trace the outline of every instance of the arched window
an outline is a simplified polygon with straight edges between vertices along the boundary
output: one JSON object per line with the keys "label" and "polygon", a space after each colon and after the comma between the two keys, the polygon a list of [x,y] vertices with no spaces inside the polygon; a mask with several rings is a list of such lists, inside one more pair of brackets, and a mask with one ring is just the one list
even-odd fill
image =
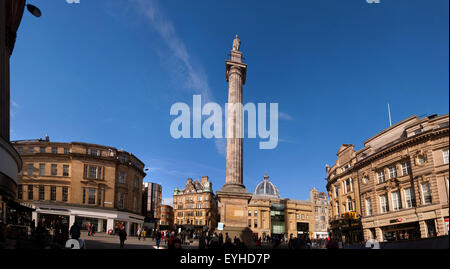
{"label": "arched window", "polygon": [[353,207],[352,200],[349,196],[347,199],[347,207],[348,211],[353,211]]}

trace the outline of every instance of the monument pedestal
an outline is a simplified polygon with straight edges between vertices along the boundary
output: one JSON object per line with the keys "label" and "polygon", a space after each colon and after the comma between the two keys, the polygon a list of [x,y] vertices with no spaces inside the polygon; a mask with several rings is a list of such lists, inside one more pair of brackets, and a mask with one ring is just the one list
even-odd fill
{"label": "monument pedestal", "polygon": [[238,238],[248,247],[252,247],[254,245],[253,234],[250,228],[248,228],[248,203],[252,196],[252,195],[248,193],[244,186],[239,184],[226,184],[217,194],[219,200],[221,204],[220,214],[221,222],[224,223],[224,227],[222,231],[217,231],[222,233],[225,239],[225,234],[228,233],[228,235],[233,242],[235,236]]}

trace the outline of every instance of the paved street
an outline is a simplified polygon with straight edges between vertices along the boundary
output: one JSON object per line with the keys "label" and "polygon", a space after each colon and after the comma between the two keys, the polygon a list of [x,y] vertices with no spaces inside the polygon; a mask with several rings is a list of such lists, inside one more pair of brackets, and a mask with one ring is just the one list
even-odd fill
{"label": "paved street", "polygon": [[[87,249],[119,249],[119,237],[114,235],[107,235],[103,233],[96,234],[95,236],[88,236],[86,232],[83,232],[81,238],[81,239],[85,240]],[[138,240],[138,238],[133,236],[128,236],[125,242],[125,249],[157,249],[155,241],[153,239],[149,238]],[[198,247],[198,241],[194,240],[193,244],[189,245],[183,245],[182,247],[186,249],[194,249]],[[167,249],[167,245],[162,241],[159,249]]]}

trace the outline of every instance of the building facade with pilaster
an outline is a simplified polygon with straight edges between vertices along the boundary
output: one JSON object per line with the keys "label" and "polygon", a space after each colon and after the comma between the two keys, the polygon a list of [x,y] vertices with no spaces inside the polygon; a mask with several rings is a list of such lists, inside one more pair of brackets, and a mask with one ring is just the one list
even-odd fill
{"label": "building facade with pilaster", "polygon": [[[365,141],[364,146],[361,150],[355,151],[352,146],[347,149],[352,157],[351,165],[346,171],[342,171],[342,163],[339,154],[337,163],[332,167],[327,167],[328,181],[327,188],[331,197],[333,218],[342,219],[347,210],[343,205],[348,196],[342,189],[347,184],[340,184],[342,179],[351,178],[354,183],[353,187],[357,203],[356,212],[360,217],[364,240],[373,239],[380,241],[389,241],[408,240],[448,235],[449,203],[449,120],[448,115],[434,115],[424,118],[410,117],[396,124]],[[345,209],[343,213],[338,208]]]}
{"label": "building facade with pilaster", "polygon": [[144,218],[141,213],[142,199],[142,181],[145,176],[143,163],[131,153],[111,147],[93,144],[75,142],[67,143],[51,142],[48,136],[44,139],[17,141],[11,142],[24,161],[23,169],[19,174],[17,196],[19,202],[35,209],[32,214],[36,224],[40,222],[47,226],[56,221],[61,222],[70,226],[76,221],[81,225],[82,229],[86,229],[88,224],[95,225],[98,232],[114,231],[117,227],[124,225],[128,234],[134,234],[138,226],[143,224]]}

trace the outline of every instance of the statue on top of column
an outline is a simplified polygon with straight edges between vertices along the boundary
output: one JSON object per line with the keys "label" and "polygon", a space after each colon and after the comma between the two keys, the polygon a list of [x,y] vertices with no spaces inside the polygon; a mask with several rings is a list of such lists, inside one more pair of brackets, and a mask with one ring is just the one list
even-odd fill
{"label": "statue on top of column", "polygon": [[238,39],[238,35],[236,35],[236,37],[233,42],[233,51],[239,51],[240,46],[241,42],[239,38]]}

